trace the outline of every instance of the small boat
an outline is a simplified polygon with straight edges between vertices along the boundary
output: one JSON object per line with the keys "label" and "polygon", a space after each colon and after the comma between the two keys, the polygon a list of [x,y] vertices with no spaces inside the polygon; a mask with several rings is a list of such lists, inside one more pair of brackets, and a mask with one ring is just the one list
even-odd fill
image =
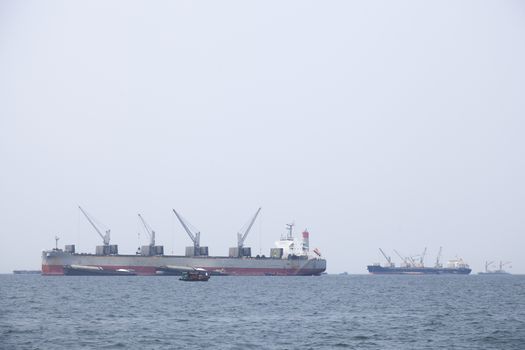
{"label": "small boat", "polygon": [[125,269],[105,269],[99,266],[77,265],[66,265],[63,267],[64,275],[89,276],[135,276],[136,274],[135,270]]}
{"label": "small boat", "polygon": [[194,270],[190,271],[183,271],[179,280],[186,281],[208,281],[210,277],[210,275],[207,270],[200,268],[195,268]]}

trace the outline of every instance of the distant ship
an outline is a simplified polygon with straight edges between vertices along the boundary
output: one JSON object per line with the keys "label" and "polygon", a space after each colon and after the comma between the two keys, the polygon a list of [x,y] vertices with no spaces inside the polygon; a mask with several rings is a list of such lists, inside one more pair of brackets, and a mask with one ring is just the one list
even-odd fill
{"label": "distant ship", "polygon": [[499,269],[495,270],[490,270],[489,267],[494,263],[493,261],[487,262],[489,261],[485,262],[485,271],[483,272],[478,272],[479,275],[510,275],[510,273],[504,270],[503,267],[510,264],[510,262],[506,262],[500,261],[499,264]]}
{"label": "distant ship", "polygon": [[402,255],[395,250],[394,251],[402,260],[401,266],[397,266],[392,261],[391,257],[389,256],[380,248],[379,249],[381,253],[385,258],[388,264],[389,265],[383,266],[378,263],[367,266],[367,268],[370,274],[391,274],[412,275],[435,274],[451,274],[468,275],[472,271],[467,263],[466,263],[460,258],[453,259],[448,261],[444,267],[440,261],[442,249],[441,246],[434,267],[428,267],[424,266],[424,259],[427,249],[425,248],[422,254],[418,256],[403,257]]}
{"label": "distant ship", "polygon": [[41,274],[41,270],[15,270],[14,269],[13,274]]}
{"label": "distant ship", "polygon": [[119,254],[117,245],[110,244],[110,230],[102,231],[97,223],[83,208],[79,208],[86,218],[103,240],[103,245],[97,246],[95,254],[85,253],[76,253],[74,245],[66,245],[64,249],[58,249],[58,237],[55,237],[56,243],[54,249],[42,251],[42,275],[167,275],[180,274],[189,268],[199,268],[204,269],[212,275],[286,276],[319,275],[326,270],[326,260],[322,258],[319,249],[309,250],[309,233],[306,229],[302,234],[302,239],[295,239],[292,231],[294,224],[287,224],[287,233],[276,243],[276,248],[271,248],[269,257],[262,255],[252,256],[250,247],[244,245],[245,240],[261,209],[260,207],[255,214],[237,235],[237,246],[229,249],[229,256],[208,256],[208,246],[200,246],[200,232],[188,223],[177,211],[173,211],[184,229],[193,242],[193,246],[186,247],[185,255],[165,255],[163,246],[155,245],[155,233],[139,213],[139,217],[150,239],[149,245],[145,245],[139,248],[135,254]]}

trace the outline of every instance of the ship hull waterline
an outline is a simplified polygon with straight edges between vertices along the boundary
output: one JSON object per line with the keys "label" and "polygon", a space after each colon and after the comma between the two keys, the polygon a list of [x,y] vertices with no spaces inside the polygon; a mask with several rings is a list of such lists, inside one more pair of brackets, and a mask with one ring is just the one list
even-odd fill
{"label": "ship hull waterline", "polygon": [[466,275],[470,274],[472,270],[469,268],[443,268],[421,267],[417,268],[415,267],[411,268],[399,267],[386,267],[375,265],[369,265],[367,268],[370,274],[379,275]]}
{"label": "ship hull waterline", "polygon": [[101,270],[93,269],[77,268],[70,266],[63,266],[64,275],[73,276],[135,276],[136,274],[133,270],[114,269],[99,269]]}
{"label": "ship hull waterline", "polygon": [[208,256],[204,257],[171,256],[111,255],[105,256],[90,254],[82,254],[68,253],[61,251],[43,251],[42,256],[42,275],[64,275],[64,267],[68,265],[77,265],[96,266],[108,270],[126,269],[132,270],[138,275],[153,275],[160,276],[157,272],[165,266],[173,265],[178,266],[185,266],[205,269],[213,275],[254,276],[298,276],[319,275],[326,270],[326,260],[320,258],[300,259],[244,258],[212,257]]}

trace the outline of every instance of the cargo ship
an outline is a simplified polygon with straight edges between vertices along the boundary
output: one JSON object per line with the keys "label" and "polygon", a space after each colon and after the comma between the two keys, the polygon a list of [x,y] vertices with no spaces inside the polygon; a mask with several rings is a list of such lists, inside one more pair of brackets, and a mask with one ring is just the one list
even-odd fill
{"label": "cargo ship", "polygon": [[487,262],[489,261],[485,262],[485,271],[483,272],[478,272],[479,275],[511,275],[511,273],[503,269],[505,266],[510,264],[510,262],[506,262],[500,261],[499,264],[499,268],[495,270],[492,270],[488,268],[494,263],[493,261]]}
{"label": "cargo ship", "polygon": [[95,253],[77,253],[74,245],[65,245],[64,249],[58,248],[58,237],[55,237],[55,249],[42,251],[42,275],[87,274],[91,271],[100,274],[104,271],[109,274],[113,271],[126,271],[139,275],[167,275],[180,274],[188,268],[198,268],[207,270],[211,275],[254,276],[294,276],[319,275],[326,270],[326,261],[317,248],[310,252],[309,245],[309,232],[305,229],[300,240],[293,237],[293,224],[287,224],[286,232],[270,251],[270,256],[260,255],[252,256],[250,247],[244,245],[245,240],[261,209],[260,207],[255,214],[237,234],[237,246],[229,249],[229,256],[209,256],[208,246],[200,246],[200,232],[191,225],[175,209],[173,212],[192,241],[194,245],[185,248],[185,255],[165,255],[163,245],[156,245],[154,231],[139,213],[138,216],[150,240],[148,245],[141,246],[135,254],[119,254],[117,245],[110,244],[110,230],[102,231],[93,219],[83,208],[79,208],[86,218],[103,240],[103,244],[96,247]]}
{"label": "cargo ship", "polygon": [[400,266],[396,266],[390,257],[380,248],[379,249],[381,253],[385,258],[388,264],[383,266],[378,263],[367,266],[367,268],[370,274],[391,274],[402,275],[449,274],[468,275],[472,271],[467,263],[466,263],[460,258],[449,260],[444,266],[440,261],[442,249],[440,247],[434,267],[428,267],[424,266],[424,259],[427,249],[425,249],[421,255],[405,257],[403,256],[395,250],[393,251],[401,258],[402,262]]}
{"label": "cargo ship", "polygon": [[21,275],[36,274],[41,274],[41,270],[13,270],[13,274]]}

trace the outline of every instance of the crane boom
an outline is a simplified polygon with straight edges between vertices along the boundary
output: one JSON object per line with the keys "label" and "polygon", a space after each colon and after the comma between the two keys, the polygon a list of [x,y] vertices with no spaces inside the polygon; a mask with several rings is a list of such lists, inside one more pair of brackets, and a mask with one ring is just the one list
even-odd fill
{"label": "crane boom", "polygon": [[262,208],[260,206],[251,220],[249,224],[244,233],[239,232],[238,234],[237,232],[238,240],[238,247],[241,248],[242,248],[247,237],[247,236],[251,229],[258,215]]}
{"label": "crane boom", "polygon": [[103,235],[97,226],[87,212],[80,206],[78,206],[81,211],[84,215],[88,221],[93,227],[103,240],[104,245],[109,245],[110,241],[110,230],[105,231],[105,234]]}
{"label": "crane boom", "polygon": [[440,247],[436,258],[436,262],[435,267],[440,267],[440,260],[442,251],[442,247]]}
{"label": "crane boom", "polygon": [[421,255],[420,260],[420,264],[423,265],[425,256],[427,251],[427,247],[426,246],[422,254]]}
{"label": "crane boom", "polygon": [[196,232],[194,235],[187,225],[185,221],[179,214],[175,209],[172,209],[175,214],[186,232],[190,238],[193,242],[195,247],[198,248],[200,245],[200,232]]}
{"label": "crane boom", "polygon": [[398,257],[404,261],[406,261],[406,258],[405,258],[396,250],[393,251],[398,255]]}
{"label": "crane boom", "polygon": [[410,258],[404,257],[396,250],[393,251],[401,258],[401,259],[406,265],[410,265],[409,259],[412,259]]}
{"label": "crane boom", "polygon": [[379,249],[380,251],[385,258],[390,265],[391,263],[391,258],[388,256],[386,254],[380,247]]}
{"label": "crane boom", "polygon": [[141,215],[139,212],[138,216],[142,222],[144,226],[146,231],[148,234],[150,238],[150,246],[155,246],[155,232],[149,225]]}

